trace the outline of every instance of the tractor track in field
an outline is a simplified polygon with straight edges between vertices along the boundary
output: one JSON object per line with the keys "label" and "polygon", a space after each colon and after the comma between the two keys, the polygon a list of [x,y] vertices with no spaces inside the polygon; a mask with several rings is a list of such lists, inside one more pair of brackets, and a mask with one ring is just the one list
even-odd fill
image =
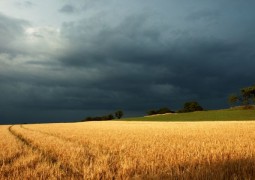
{"label": "tractor track in field", "polygon": [[15,153],[15,154],[9,157],[4,158],[0,159],[0,166],[8,165],[12,164],[21,157],[25,155],[26,153],[25,154],[22,150],[22,152]]}
{"label": "tractor track in field", "polygon": [[86,152],[86,155],[91,159],[88,161],[93,161],[95,157],[95,155],[94,154],[89,151],[91,151],[89,146],[78,142],[72,139],[65,137],[55,134],[42,131],[28,128],[21,125],[20,126],[20,127],[28,131],[39,133],[44,135],[51,136],[58,139],[62,141],[68,142],[74,144],[74,145],[82,147]]}
{"label": "tractor track in field", "polygon": [[17,153],[10,157],[4,159],[0,159],[0,166],[12,164],[13,163],[22,156],[26,154],[23,152],[19,153],[21,152]]}
{"label": "tractor track in field", "polygon": [[78,141],[65,137],[55,134],[42,131],[38,130],[31,129],[23,126],[21,124],[20,127],[26,130],[38,133],[45,135],[54,137],[63,141],[69,142],[78,146],[80,146],[84,148],[85,149],[89,149],[88,145],[83,144],[78,142]]}
{"label": "tractor track in field", "polygon": [[46,132],[38,130],[31,129],[23,126],[24,125],[20,125],[20,127],[26,130],[39,133],[50,136],[60,139],[64,141],[71,142],[72,143],[76,143],[76,141],[74,141],[68,138],[61,136],[59,136],[59,135]]}
{"label": "tractor track in field", "polygon": [[49,153],[43,150],[38,146],[33,144],[30,140],[26,139],[22,134],[16,132],[11,128],[15,125],[11,125],[13,126],[9,126],[8,130],[13,136],[25,145],[29,147],[35,152],[41,154],[45,159],[46,160],[50,163],[54,164],[58,164],[60,169],[64,172],[65,172],[69,175],[73,176],[76,179],[82,179],[84,178],[83,174],[76,170],[75,170],[68,166],[61,163],[56,157],[49,155]]}

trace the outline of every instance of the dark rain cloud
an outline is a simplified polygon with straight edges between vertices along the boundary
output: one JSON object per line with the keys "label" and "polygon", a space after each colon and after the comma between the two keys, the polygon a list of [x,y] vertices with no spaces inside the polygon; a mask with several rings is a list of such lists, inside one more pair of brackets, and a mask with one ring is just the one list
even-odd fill
{"label": "dark rain cloud", "polygon": [[[241,87],[253,84],[255,80],[253,70],[255,66],[255,41],[254,37],[255,27],[252,11],[245,5],[236,4],[228,9],[221,9],[217,8],[192,10],[177,19],[163,14],[154,14],[149,11],[135,12],[118,17],[118,21],[114,21],[107,10],[90,17],[84,17],[77,21],[63,23],[58,39],[62,47],[55,50],[41,46],[34,48],[25,44],[22,48],[15,45],[17,41],[22,42],[26,21],[18,20],[0,14],[0,32],[5,35],[0,37],[1,42],[0,49],[0,109],[0,118],[8,121],[12,119],[24,119],[31,122],[44,121],[60,121],[80,119],[89,115],[101,115],[119,109],[123,109],[127,115],[141,115],[150,109],[168,106],[173,109],[180,109],[185,101],[198,100],[206,109],[227,107],[226,98],[228,94],[236,91]],[[44,35],[40,37],[40,42],[47,41],[48,31],[44,30]],[[236,15],[233,10],[240,6],[241,13]],[[230,15],[236,16],[233,20]],[[57,37],[54,33],[51,37]],[[247,12],[241,11],[246,8]]]}
{"label": "dark rain cloud", "polygon": [[1,33],[0,40],[0,53],[8,53],[15,54],[17,50],[13,50],[15,49],[11,47],[12,45],[17,39],[22,37],[23,35],[23,28],[29,24],[27,21],[13,18],[7,17],[4,15],[0,13],[0,35]]}
{"label": "dark rain cloud", "polygon": [[[74,51],[70,50],[70,56],[67,55],[59,60],[65,65],[82,68],[90,67],[98,69],[104,76],[102,83],[98,81],[97,87],[102,86],[102,89],[110,89],[127,94],[141,104],[151,106],[167,105],[170,98],[174,101],[173,105],[188,100],[192,100],[197,99],[203,102],[209,108],[214,107],[216,103],[208,101],[217,101],[218,105],[222,106],[226,105],[226,97],[228,93],[248,84],[251,82],[252,72],[251,68],[255,63],[250,61],[253,55],[250,47],[255,46],[243,41],[220,38],[206,35],[206,31],[204,34],[196,34],[195,30],[187,32],[167,26],[166,29],[161,28],[165,25],[153,26],[158,23],[150,20],[152,17],[146,15],[130,16],[123,20],[118,26],[113,28],[106,25],[92,25],[88,22],[82,21],[76,24],[65,24],[63,28],[64,32],[67,31],[67,36],[72,44],[75,44]],[[219,13],[206,12],[189,15],[193,21],[198,18],[206,20],[219,15]],[[87,27],[91,27],[95,28],[89,36],[85,36]],[[239,77],[244,80],[237,83]],[[92,20],[89,22],[93,23],[96,21]],[[246,69],[244,74],[242,69]],[[136,98],[138,93],[140,98]]]}
{"label": "dark rain cloud", "polygon": [[194,12],[190,14],[185,18],[189,21],[215,21],[221,16],[220,12],[216,10],[202,10]]}

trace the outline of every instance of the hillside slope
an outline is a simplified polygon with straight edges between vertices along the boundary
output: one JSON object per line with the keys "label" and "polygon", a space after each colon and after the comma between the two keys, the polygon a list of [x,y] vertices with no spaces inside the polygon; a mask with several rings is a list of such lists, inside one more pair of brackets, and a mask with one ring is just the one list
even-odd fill
{"label": "hillside slope", "polygon": [[234,110],[228,109],[226,110],[219,110],[203,111],[187,113],[178,113],[162,115],[153,116],[149,117],[150,116],[144,117],[130,118],[124,119],[122,120],[131,121],[217,121],[246,120],[255,120],[255,110]]}

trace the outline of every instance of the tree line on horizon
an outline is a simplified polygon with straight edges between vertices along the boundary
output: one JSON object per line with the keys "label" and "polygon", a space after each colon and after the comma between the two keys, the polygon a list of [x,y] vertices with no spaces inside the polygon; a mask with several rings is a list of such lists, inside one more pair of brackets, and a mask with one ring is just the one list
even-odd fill
{"label": "tree line on horizon", "polygon": [[[228,101],[231,105],[235,105],[240,102],[240,105],[243,105],[245,109],[254,108],[255,102],[255,85],[252,86],[241,88],[239,93],[233,93],[228,96]],[[182,109],[175,111],[172,110],[167,107],[151,110],[145,113],[148,115],[153,115],[171,113],[184,113],[198,111],[204,111],[204,108],[196,101],[185,102]],[[122,118],[124,114],[122,110],[119,110],[115,112],[115,113],[102,116],[97,116],[93,117],[89,116],[82,121],[96,121],[107,120],[120,119]]]}
{"label": "tree line on horizon", "polygon": [[181,109],[175,112],[175,111],[168,109],[170,108],[165,107],[155,110],[151,110],[146,113],[149,115],[163,114],[170,113],[182,113],[191,112],[198,111],[202,111],[205,109],[196,101],[190,101],[192,102],[188,102],[184,103],[184,107]]}
{"label": "tree line on horizon", "polygon": [[229,104],[233,106],[237,104],[238,102],[241,106],[242,105],[247,108],[251,107],[249,106],[251,105],[255,105],[255,85],[252,86],[241,88],[239,93],[234,93],[229,95],[228,100]]}
{"label": "tree line on horizon", "polygon": [[119,110],[115,112],[113,116],[113,114],[110,114],[102,116],[98,116],[92,117],[90,116],[84,119],[83,121],[100,121],[107,120],[120,119],[122,118],[124,114],[122,110]]}
{"label": "tree line on horizon", "polygon": [[[175,111],[168,109],[170,108],[165,107],[155,110],[151,110],[146,113],[149,115],[163,114],[170,113],[183,113],[188,112],[201,111],[205,110],[199,104],[199,103],[195,101],[190,101],[192,102],[186,102],[184,105],[183,109],[179,110],[175,112]],[[94,116],[96,117],[89,116],[87,117],[83,120],[81,121],[102,121],[106,120],[121,119],[123,117],[124,113],[122,110],[119,110],[115,112],[115,113],[102,116]]]}

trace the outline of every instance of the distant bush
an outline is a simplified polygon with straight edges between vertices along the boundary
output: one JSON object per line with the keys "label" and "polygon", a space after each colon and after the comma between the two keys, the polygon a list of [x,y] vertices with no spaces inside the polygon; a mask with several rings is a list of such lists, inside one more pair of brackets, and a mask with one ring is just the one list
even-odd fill
{"label": "distant bush", "polygon": [[161,108],[157,110],[151,110],[146,113],[149,115],[163,114],[170,113],[174,113],[174,111],[171,111],[169,108],[165,107],[163,108]]}
{"label": "distant bush", "polygon": [[230,94],[232,95],[229,95],[228,100],[229,104],[234,105],[238,102],[239,99],[238,95],[234,94]]}
{"label": "distant bush", "polygon": [[255,85],[247,87],[241,89],[239,95],[235,94],[233,94],[229,95],[228,100],[231,105],[235,105],[238,102],[243,105],[248,107],[245,108],[248,109],[250,108],[249,105],[255,105]]}
{"label": "distant bush", "polygon": [[157,111],[153,110],[151,110],[146,113],[149,115],[153,115],[157,114]]}
{"label": "distant bush", "polygon": [[190,102],[186,102],[184,105],[184,108],[180,110],[176,111],[179,113],[191,112],[198,111],[203,111],[204,109],[200,106],[198,102],[194,101]]}
{"label": "distant bush", "polygon": [[181,110],[177,110],[176,113],[184,113],[185,112],[182,108]]}
{"label": "distant bush", "polygon": [[91,117],[84,118],[86,119],[82,121],[97,121],[110,120],[114,119],[114,116],[111,114],[103,116]]}
{"label": "distant bush", "polygon": [[115,116],[116,118],[121,119],[124,114],[122,110],[119,110],[115,112]]}

